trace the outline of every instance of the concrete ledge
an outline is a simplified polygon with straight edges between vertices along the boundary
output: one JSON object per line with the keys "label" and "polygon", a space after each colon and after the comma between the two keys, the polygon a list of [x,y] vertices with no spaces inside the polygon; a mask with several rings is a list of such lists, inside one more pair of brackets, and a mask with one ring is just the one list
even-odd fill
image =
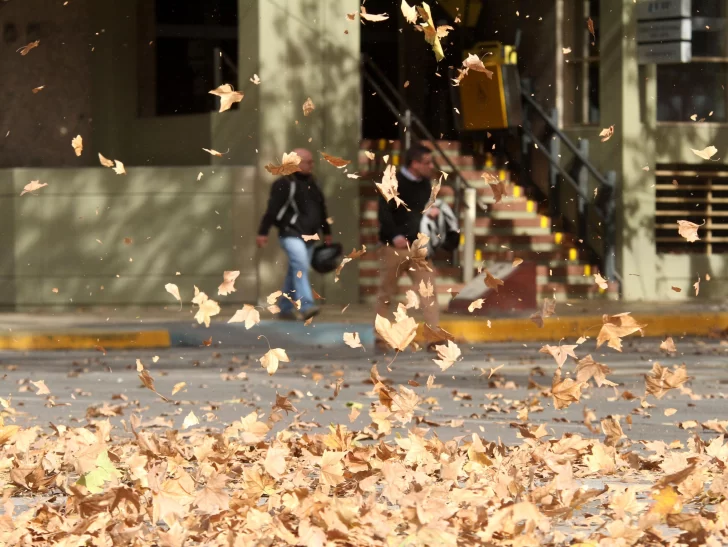
{"label": "concrete ledge", "polygon": [[[603,323],[602,316],[551,317],[544,321],[544,327],[540,328],[528,318],[510,318],[492,319],[490,329],[485,319],[445,319],[441,321],[441,327],[453,334],[456,339],[474,343],[518,341],[557,341],[563,339],[573,339],[583,336],[596,337]],[[728,313],[680,314],[652,314],[638,313],[633,315],[638,322],[645,324],[644,335],[650,337],[683,336],[709,336],[728,329]]]}
{"label": "concrete ledge", "polygon": [[94,331],[76,332],[68,331],[61,333],[57,332],[21,333],[0,336],[0,350],[26,350],[30,351],[47,350],[93,349],[99,346],[108,349],[169,348],[171,344],[169,331],[165,330],[125,331]]}

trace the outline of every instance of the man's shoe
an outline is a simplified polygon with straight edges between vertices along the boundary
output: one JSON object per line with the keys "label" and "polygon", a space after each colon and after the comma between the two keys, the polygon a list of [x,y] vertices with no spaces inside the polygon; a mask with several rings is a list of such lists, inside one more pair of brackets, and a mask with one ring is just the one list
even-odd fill
{"label": "man's shoe", "polygon": [[319,314],[321,310],[319,307],[313,306],[302,312],[302,314],[303,320],[306,321],[314,317]]}
{"label": "man's shoe", "polygon": [[287,311],[289,312],[280,312],[277,316],[279,320],[288,321],[294,321],[298,320],[298,315],[296,312],[292,311]]}

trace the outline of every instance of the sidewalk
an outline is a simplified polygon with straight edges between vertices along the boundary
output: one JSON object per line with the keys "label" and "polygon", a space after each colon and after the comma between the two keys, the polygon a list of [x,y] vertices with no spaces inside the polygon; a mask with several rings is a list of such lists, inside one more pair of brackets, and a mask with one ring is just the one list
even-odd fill
{"label": "sidewalk", "polygon": [[[0,312],[0,350],[101,349],[164,348],[174,346],[199,346],[211,336],[216,339],[224,335],[228,339],[242,342],[249,338],[254,341],[259,334],[284,335],[294,343],[329,345],[341,343],[343,332],[359,332],[363,343],[372,343],[373,310],[369,306],[351,305],[342,312],[342,307],[328,305],[310,326],[270,319],[264,311],[262,323],[247,332],[241,324],[227,324],[235,309],[224,309],[220,315],[213,317],[210,330],[195,323],[193,310],[188,307],[179,312],[176,308],[91,309],[72,312]],[[521,341],[548,341],[571,340],[583,336],[596,337],[602,324],[602,315],[629,312],[641,323],[646,325],[644,332],[648,337],[715,336],[728,330],[728,303],[716,302],[675,303],[671,302],[626,302],[606,301],[575,301],[557,304],[555,316],[545,319],[543,329],[530,320],[530,312],[474,317],[469,314],[441,314],[441,325],[459,340],[474,343]]]}

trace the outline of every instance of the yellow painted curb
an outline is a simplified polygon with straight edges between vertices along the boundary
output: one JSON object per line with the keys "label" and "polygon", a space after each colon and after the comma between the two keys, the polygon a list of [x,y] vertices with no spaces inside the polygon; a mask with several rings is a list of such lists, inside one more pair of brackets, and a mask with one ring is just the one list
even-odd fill
{"label": "yellow painted curb", "polygon": [[[573,339],[583,336],[596,337],[603,323],[601,316],[585,316],[581,317],[565,317],[547,318],[544,322],[544,327],[540,328],[528,318],[500,319],[491,319],[491,327],[487,327],[487,318],[477,319],[443,319],[440,323],[441,327],[454,335],[457,340],[476,343],[481,342],[532,341],[557,341],[563,339]],[[699,336],[708,336],[718,331],[728,329],[728,313],[715,313],[711,314],[666,315],[654,314],[634,314],[635,319],[640,323],[645,324],[644,335],[650,337],[680,336],[684,335]]]}
{"label": "yellow painted curb", "polygon": [[168,330],[150,330],[146,331],[125,331],[70,332],[58,333],[54,332],[40,333],[20,333],[0,336],[0,350],[57,350],[80,349],[93,349],[97,346],[109,349],[167,348],[171,346],[170,336]]}

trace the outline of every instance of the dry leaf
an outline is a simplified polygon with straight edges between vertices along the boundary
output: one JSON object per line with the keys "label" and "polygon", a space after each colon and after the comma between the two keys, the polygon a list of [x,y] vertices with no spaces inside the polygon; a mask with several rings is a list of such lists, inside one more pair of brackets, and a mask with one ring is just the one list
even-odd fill
{"label": "dry leaf", "polygon": [[579,361],[575,370],[577,383],[578,382],[586,384],[593,377],[597,385],[597,386],[608,385],[612,386],[617,385],[605,379],[606,375],[612,372],[610,368],[603,364],[594,361],[591,355],[588,355]]}
{"label": "dry leaf", "polygon": [[697,281],[693,285],[695,292],[695,296],[698,296],[700,287],[700,276]]}
{"label": "dry leaf", "polygon": [[485,271],[486,275],[484,282],[488,288],[493,289],[497,292],[499,287],[504,285],[504,281],[500,279],[496,278],[486,269]]}
{"label": "dry leaf", "polygon": [[673,408],[668,408],[664,410],[664,415],[667,417],[669,417],[673,415],[677,412],[677,409]]}
{"label": "dry leaf", "polygon": [[386,13],[384,14],[371,14],[367,13],[365,7],[362,5],[360,8],[360,17],[368,21],[377,22],[383,21],[389,19],[389,17]]}
{"label": "dry leaf", "polygon": [[370,160],[374,160],[375,158],[375,153],[368,151],[364,151],[365,156]]}
{"label": "dry leaf", "polygon": [[218,157],[222,157],[223,155],[224,154],[213,149],[202,148],[203,150],[212,155]]}
{"label": "dry leaf", "polygon": [[321,471],[320,476],[320,480],[323,485],[336,486],[344,480],[344,469],[341,461],[347,453],[344,452],[325,450],[321,456],[320,467]]}
{"label": "dry leaf", "polygon": [[659,363],[655,362],[650,374],[645,375],[646,385],[646,394],[651,394],[660,400],[669,390],[678,388],[691,378],[687,376],[686,366],[682,365],[673,371],[660,365]]}
{"label": "dry leaf", "polygon": [[430,298],[434,297],[434,287],[428,278],[426,285],[423,279],[422,281],[421,279],[418,289],[419,294],[424,298]]}
{"label": "dry leaf", "polygon": [[181,302],[181,298],[180,294],[179,289],[176,284],[167,283],[165,286],[165,290],[173,296],[175,297],[175,299]]}
{"label": "dry leaf", "polygon": [[37,388],[36,395],[49,395],[51,392],[42,379],[38,381],[31,381],[30,383]]}
{"label": "dry leaf", "polygon": [[512,263],[512,267],[514,268],[518,266],[523,263],[523,259],[519,258],[515,258]]}
{"label": "dry leaf", "polygon": [[396,168],[392,165],[388,165],[385,170],[382,181],[381,183],[375,183],[379,191],[387,202],[394,199],[398,208],[401,204],[405,209],[410,210],[404,202],[404,201],[399,198],[398,183],[396,176]]}
{"label": "dry leaf", "polygon": [[468,54],[468,57],[463,61],[463,65],[466,70],[471,70],[479,72],[485,73],[488,78],[492,80],[493,72],[485,67],[481,59],[475,54]]}
{"label": "dry leaf", "polygon": [[304,103],[302,107],[304,116],[308,116],[315,110],[315,106],[311,98],[309,96]]}
{"label": "dry leaf", "polygon": [[484,303],[484,299],[477,299],[469,304],[468,309],[468,310],[471,314],[475,309],[481,309]]}
{"label": "dry leaf", "polygon": [[605,142],[609,140],[613,135],[614,131],[614,125],[612,125],[608,128],[602,129],[599,135],[601,138],[601,142]]}
{"label": "dry leaf", "polygon": [[592,20],[590,16],[587,21],[587,26],[588,30],[592,36],[592,41],[591,45],[595,45],[595,39],[596,41],[595,33],[595,29],[593,20]]}
{"label": "dry leaf", "polygon": [[677,350],[672,337],[669,337],[660,344],[660,349],[669,353],[675,353],[678,351]]}
{"label": "dry leaf", "polygon": [[406,299],[405,308],[408,309],[412,308],[419,309],[420,303],[419,297],[417,295],[413,290],[406,290]]}
{"label": "dry leaf", "polygon": [[694,154],[706,160],[710,160],[718,151],[716,147],[712,146],[708,146],[702,150],[690,149]]}
{"label": "dry leaf", "polygon": [[258,85],[259,85],[261,81],[258,75],[256,74],[255,73],[251,79],[250,77],[250,80],[253,84]]}
{"label": "dry leaf", "polygon": [[600,289],[607,290],[608,288],[608,284],[607,280],[600,275],[601,274],[597,272],[594,276],[596,284],[598,285]]}
{"label": "dry leaf", "polygon": [[77,157],[81,156],[82,155],[83,147],[83,140],[81,136],[82,135],[77,135],[76,137],[72,139],[72,146],[74,150]]}
{"label": "dry leaf", "polygon": [[106,158],[100,153],[98,153],[99,160],[101,165],[106,167],[110,167],[113,168],[115,164],[113,163],[115,162]]}
{"label": "dry leaf", "polygon": [[446,25],[435,28],[430,8],[426,2],[422,2],[422,6],[416,8],[423,21],[419,26],[424,32],[426,42],[430,44],[435,55],[437,62],[445,58],[440,39],[447,36],[449,30],[453,30],[451,26]]}
{"label": "dry leaf", "polygon": [[438,180],[431,188],[431,193],[429,199],[424,208],[422,212],[424,214],[430,209],[436,200],[436,199],[441,187],[441,180]]}
{"label": "dry leaf", "polygon": [[700,226],[692,222],[685,220],[677,220],[678,226],[679,235],[685,238],[689,242],[694,242],[700,239],[697,232]]}
{"label": "dry leaf", "polygon": [[198,305],[198,310],[194,317],[197,321],[200,324],[204,323],[206,327],[210,327],[210,319],[211,317],[220,313],[220,307],[218,303],[208,298],[206,294],[195,287],[195,296],[192,300],[193,303]]}
{"label": "dry leaf", "polygon": [[438,354],[439,359],[433,359],[434,362],[440,367],[441,371],[444,371],[452,366],[455,362],[459,360],[461,356],[461,351],[457,345],[453,342],[448,340],[446,345],[436,345],[435,348]]}
{"label": "dry leaf", "polygon": [[502,201],[502,197],[507,196],[507,191],[505,181],[499,181],[496,183],[489,182],[489,185],[493,193],[495,199],[495,203]]}
{"label": "dry leaf", "polygon": [[271,174],[279,176],[286,176],[294,173],[300,171],[299,165],[301,161],[301,159],[296,152],[292,152],[288,153],[284,153],[282,157],[282,161],[280,165],[275,165],[271,163],[265,166],[265,169]]}
{"label": "dry leaf", "polygon": [[616,446],[619,441],[625,436],[618,418],[610,416],[600,421],[602,432],[606,435],[605,444],[608,446]]}
{"label": "dry leaf", "polygon": [[317,234],[309,235],[302,235],[302,237],[305,242],[312,241],[319,241],[320,239],[318,232]]}
{"label": "dry leaf", "polygon": [[126,174],[125,168],[123,163],[122,162],[118,160],[114,160],[115,165],[112,169],[119,175]]}
{"label": "dry leaf", "polygon": [[183,430],[193,426],[199,424],[199,420],[196,416],[193,411],[189,411],[191,412],[185,417],[183,422],[182,427]]}
{"label": "dry leaf", "polygon": [[413,318],[409,317],[401,321],[396,322],[393,324],[385,318],[377,314],[375,321],[375,329],[377,333],[383,339],[393,348],[399,351],[404,351],[414,339],[417,331],[417,323]]}
{"label": "dry leaf", "polygon": [[23,196],[24,194],[33,192],[41,188],[48,186],[48,183],[41,183],[38,181],[32,181],[24,186],[23,190],[19,196]]}
{"label": "dry leaf", "polygon": [[186,382],[178,382],[173,386],[172,395],[174,395],[187,386]]}
{"label": "dry leaf", "polygon": [[215,95],[221,98],[219,112],[223,112],[229,110],[234,103],[239,103],[244,98],[244,94],[241,92],[234,91],[233,85],[228,84],[224,84],[207,93]]}
{"label": "dry leaf", "polygon": [[561,345],[557,346],[545,345],[539,351],[539,353],[549,354],[553,356],[557,364],[558,368],[561,368],[569,355],[575,359],[578,359],[574,352],[577,345]]}
{"label": "dry leaf", "polygon": [[275,403],[272,408],[274,410],[282,410],[286,412],[287,415],[289,411],[292,412],[297,412],[297,410],[288,399],[286,396],[280,396],[276,391],[276,399]]}
{"label": "dry leaf", "polygon": [[351,253],[342,259],[342,261],[335,271],[335,282],[338,282],[342,270],[345,265],[355,259],[360,257],[366,253],[366,247],[367,246],[363,245],[360,251],[353,249]]}
{"label": "dry leaf", "polygon": [[218,295],[227,295],[237,290],[234,287],[234,283],[240,274],[240,271],[224,271],[223,276],[223,283],[219,285],[218,290]]}
{"label": "dry leaf", "polygon": [[40,40],[36,40],[36,41],[30,43],[17,50],[21,55],[21,56],[25,56],[33,49],[39,46]]}
{"label": "dry leaf", "polygon": [[352,348],[358,348],[363,347],[360,340],[359,333],[357,332],[352,333],[346,332],[343,335],[343,339],[346,344]]}
{"label": "dry leaf", "polygon": [[622,351],[622,343],[621,338],[638,331],[643,334],[642,329],[647,325],[638,324],[634,318],[628,312],[612,316],[603,315],[603,325],[597,337],[597,349],[605,342],[608,342],[608,346],[618,351]]}
{"label": "dry leaf", "polygon": [[154,381],[152,377],[148,371],[144,369],[139,360],[137,358],[137,369],[139,373],[139,377],[145,387],[152,391],[164,401],[169,402],[167,398],[155,390]]}
{"label": "dry leaf", "polygon": [[270,375],[274,374],[278,368],[279,362],[290,362],[285,350],[280,348],[272,348],[264,356],[259,359],[263,368],[265,368]]}
{"label": "dry leaf", "polygon": [[560,372],[558,369],[552,381],[552,388],[551,392],[555,408],[560,409],[566,408],[575,402],[579,402],[581,395],[581,388],[585,385],[570,378],[568,378],[562,381]]}
{"label": "dry leaf", "polygon": [[671,289],[672,290],[677,293],[683,292],[682,291],[682,289],[680,287],[672,286]]}
{"label": "dry leaf", "polygon": [[319,152],[325,160],[332,165],[338,168],[342,168],[351,163],[351,161],[343,159],[342,158],[330,155],[324,152]]}
{"label": "dry leaf", "polygon": [[260,315],[257,309],[251,305],[245,304],[242,309],[236,311],[233,317],[228,320],[228,323],[237,323],[244,322],[247,330],[260,323]]}
{"label": "dry leaf", "polygon": [[564,47],[566,48],[562,48],[562,52],[564,55],[568,54],[572,52],[572,49],[569,47]]}
{"label": "dry leaf", "polygon": [[415,6],[409,6],[406,0],[402,0],[401,5],[401,10],[404,17],[407,22],[412,24],[416,24],[417,20],[417,11]]}

